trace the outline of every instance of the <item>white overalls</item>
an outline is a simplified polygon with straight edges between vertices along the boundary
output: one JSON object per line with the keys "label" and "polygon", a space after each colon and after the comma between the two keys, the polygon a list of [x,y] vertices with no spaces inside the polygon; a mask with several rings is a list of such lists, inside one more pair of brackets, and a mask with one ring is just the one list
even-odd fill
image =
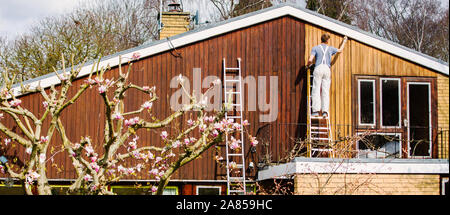
{"label": "white overalls", "polygon": [[312,92],[311,97],[312,95],[312,111],[315,112],[322,110],[322,112],[329,112],[329,92],[331,81],[331,72],[329,67],[326,63],[326,53],[329,47],[327,45],[325,51],[321,45],[319,45],[323,52],[323,58],[320,64],[315,66],[313,77],[314,77],[313,81]]}

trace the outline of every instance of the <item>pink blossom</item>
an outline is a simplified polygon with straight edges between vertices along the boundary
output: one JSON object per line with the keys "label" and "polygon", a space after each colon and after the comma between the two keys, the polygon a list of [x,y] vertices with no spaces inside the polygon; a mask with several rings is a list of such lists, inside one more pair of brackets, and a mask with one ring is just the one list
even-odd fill
{"label": "pink blossom", "polygon": [[159,172],[158,169],[154,168],[155,169],[150,170],[149,174],[150,172],[150,175],[156,176],[158,173]]}
{"label": "pink blossom", "polygon": [[32,171],[25,175],[26,179],[25,177],[25,183],[30,185],[34,183],[32,182],[40,177],[40,175],[34,171]]}
{"label": "pink blossom", "polygon": [[168,133],[166,131],[162,131],[161,133],[161,137],[164,141],[168,136]]}
{"label": "pink blossom", "polygon": [[30,148],[26,148],[26,152],[27,154],[31,154],[32,152],[32,147],[28,147]]}
{"label": "pink blossom", "polygon": [[142,164],[137,164],[136,169],[139,173],[140,172],[142,168]]}
{"label": "pink blossom", "polygon": [[250,142],[251,146],[256,147],[258,144],[258,140],[257,142],[256,137],[254,137],[250,136]]}
{"label": "pink blossom", "polygon": [[155,193],[153,192],[157,192],[157,187],[156,186],[152,186],[151,191],[151,192]]}
{"label": "pink blossom", "polygon": [[11,139],[7,138],[3,140],[5,141],[4,142],[7,147],[8,145],[11,141]]}
{"label": "pink blossom", "polygon": [[141,88],[145,91],[150,91],[150,87],[148,86],[144,86]]}
{"label": "pink blossom", "polygon": [[202,124],[202,126],[201,124],[199,128],[200,132],[204,132],[205,131],[207,127],[206,124]]}
{"label": "pink blossom", "polygon": [[1,164],[0,166],[0,173],[4,174],[5,173],[4,168]]}
{"label": "pink blossom", "polygon": [[233,123],[232,127],[233,127],[234,130],[240,130],[241,129],[241,125],[238,123]]}
{"label": "pink blossom", "polygon": [[92,176],[88,174],[87,173],[84,177],[85,182],[86,181],[88,181],[92,180]]}
{"label": "pink blossom", "polygon": [[47,143],[48,141],[48,136],[41,136],[40,141],[42,143]]}
{"label": "pink blossom", "polygon": [[43,153],[42,152],[39,156],[39,161],[40,163],[44,163],[46,158],[46,155]]}
{"label": "pink blossom", "polygon": [[244,120],[242,123],[243,126],[248,126],[249,125],[248,120]]}
{"label": "pink blossom", "polygon": [[240,140],[236,140],[232,135],[231,138],[231,144],[230,142],[229,146],[231,150],[236,150],[240,148],[241,147],[240,145],[241,141]]}
{"label": "pink blossom", "polygon": [[212,134],[213,137],[217,137],[219,134],[220,133],[216,130],[214,130],[213,129]]}
{"label": "pink blossom", "polygon": [[218,155],[216,155],[215,158],[218,162],[219,161],[223,160],[223,157]]}
{"label": "pink blossom", "polygon": [[16,99],[9,102],[9,103],[12,107],[16,107],[20,105],[22,102],[20,99]]}
{"label": "pink blossom", "polygon": [[220,131],[223,132],[225,128],[224,124],[221,122],[217,123],[215,123],[214,126],[215,129]]}
{"label": "pink blossom", "polygon": [[190,118],[187,122],[188,126],[192,126],[194,123],[195,122],[191,119]]}
{"label": "pink blossom", "polygon": [[134,54],[133,52],[132,58],[131,56],[132,60],[136,60],[140,58],[140,56],[141,56],[139,52],[135,52]]}
{"label": "pink blossom", "polygon": [[130,148],[134,150],[135,149],[137,148],[137,145],[135,141],[131,141],[133,142],[129,142],[129,144]]}
{"label": "pink blossom", "polygon": [[138,123],[140,119],[139,117],[135,117],[128,120],[125,120],[124,124],[126,125],[124,126],[132,126]]}
{"label": "pink blossom", "polygon": [[128,174],[134,174],[135,172],[136,171],[132,168],[128,168],[127,171]]}
{"label": "pink blossom", "polygon": [[94,150],[91,145],[87,145],[85,148],[86,152],[86,155],[89,156],[94,153]]}
{"label": "pink blossom", "polygon": [[152,102],[147,101],[142,105],[142,109],[143,108],[147,110],[151,109],[152,107]]}
{"label": "pink blossom", "polygon": [[161,161],[162,159],[162,158],[158,156],[157,158],[156,156],[155,162],[157,163]]}
{"label": "pink blossom", "polygon": [[97,161],[97,157],[96,156],[92,156],[91,158],[90,156],[91,162],[96,162]]}
{"label": "pink blossom", "polygon": [[92,168],[98,173],[100,168],[96,162],[91,162],[93,163],[90,163],[91,168]]}
{"label": "pink blossom", "polygon": [[75,143],[73,147],[74,150],[76,150],[80,148],[81,146],[79,143]]}
{"label": "pink blossom", "polygon": [[107,91],[107,87],[104,85],[100,85],[98,88],[98,92],[101,94],[106,92]]}
{"label": "pink blossom", "polygon": [[92,85],[96,83],[96,81],[89,78],[90,79],[85,80],[86,83],[90,85]]}
{"label": "pink blossom", "polygon": [[45,101],[42,103],[44,108],[46,109],[48,106],[48,102]]}
{"label": "pink blossom", "polygon": [[191,143],[193,143],[197,141],[197,139],[193,137],[192,137],[189,139]]}
{"label": "pink blossom", "polygon": [[178,148],[181,144],[179,140],[176,140],[176,141],[172,143],[172,148]]}
{"label": "pink blossom", "polygon": [[116,120],[122,120],[124,117],[119,113],[114,113],[112,116],[113,119]]}
{"label": "pink blossom", "polygon": [[119,165],[117,169],[119,173],[126,173],[126,168],[125,168],[121,165]]}
{"label": "pink blossom", "polygon": [[3,113],[0,113],[0,119],[3,119],[4,117]]}

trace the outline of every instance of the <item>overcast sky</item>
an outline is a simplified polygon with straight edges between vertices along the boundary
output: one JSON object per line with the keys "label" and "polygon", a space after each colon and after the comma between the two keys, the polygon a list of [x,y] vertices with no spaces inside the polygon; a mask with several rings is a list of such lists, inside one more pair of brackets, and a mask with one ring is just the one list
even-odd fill
{"label": "overcast sky", "polygon": [[41,19],[47,16],[60,14],[71,11],[75,7],[81,2],[86,0],[0,0],[0,36],[5,36],[5,34],[9,38],[15,37],[16,35],[26,31],[33,23],[37,23]]}
{"label": "overcast sky", "polygon": [[[0,0],[0,36],[6,36],[11,39],[20,34],[25,32],[35,23],[39,22],[39,20],[47,16],[62,14],[68,12],[69,12],[80,4],[89,0]],[[201,8],[208,7],[204,4],[208,0],[183,0],[184,4],[188,2],[195,2],[199,3]],[[304,0],[290,0],[299,4],[305,4],[303,3],[298,3]],[[441,0],[445,5],[449,5],[448,0]],[[191,5],[184,5],[187,11]],[[207,11],[206,8],[201,11]]]}

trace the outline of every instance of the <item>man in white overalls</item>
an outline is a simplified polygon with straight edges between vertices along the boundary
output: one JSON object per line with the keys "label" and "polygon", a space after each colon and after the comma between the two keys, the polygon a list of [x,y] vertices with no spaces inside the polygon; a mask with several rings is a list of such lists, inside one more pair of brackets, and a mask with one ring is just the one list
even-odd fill
{"label": "man in white overalls", "polygon": [[[311,116],[318,116],[321,109],[322,111],[322,116],[324,117],[328,116],[329,108],[329,91],[331,83],[331,73],[330,69],[331,65],[331,56],[337,53],[342,52],[344,47],[347,40],[347,36],[344,37],[344,41],[339,49],[337,49],[331,46],[328,46],[329,35],[325,33],[321,37],[322,43],[312,48],[311,54],[307,64],[308,68],[313,62],[315,57],[315,67],[313,75],[314,78],[313,83],[311,95],[312,99],[312,112]],[[323,91],[320,93],[321,89]]]}

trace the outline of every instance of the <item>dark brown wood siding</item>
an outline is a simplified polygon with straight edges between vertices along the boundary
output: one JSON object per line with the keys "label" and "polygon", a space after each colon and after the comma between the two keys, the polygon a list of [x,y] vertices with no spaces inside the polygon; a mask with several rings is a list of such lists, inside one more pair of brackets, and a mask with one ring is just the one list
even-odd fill
{"label": "dark brown wood siding", "polygon": [[[222,59],[226,58],[227,66],[237,66],[236,59],[242,58],[242,74],[244,78],[250,75],[254,76],[258,81],[258,76],[265,76],[268,82],[270,76],[278,76],[278,116],[276,121],[272,123],[261,123],[259,119],[260,111],[245,111],[244,116],[250,123],[250,133],[257,136],[261,139],[257,154],[247,153],[247,161],[258,162],[266,151],[263,142],[268,144],[268,149],[273,161],[280,159],[292,148],[293,141],[287,137],[297,136],[304,133],[305,128],[296,127],[293,123],[305,123],[306,114],[305,85],[305,73],[301,71],[304,61],[305,46],[304,42],[305,28],[303,23],[291,17],[280,18],[181,47],[174,50],[143,58],[133,64],[133,71],[130,75],[130,81],[138,85],[156,86],[156,92],[160,99],[153,106],[152,113],[159,118],[167,116],[172,112],[170,108],[170,97],[177,89],[171,89],[169,85],[171,79],[181,73],[190,79],[192,88],[192,72],[194,68],[201,68],[202,78],[212,75],[222,78]],[[104,126],[104,105],[96,88],[92,88],[84,93],[76,103],[68,108],[62,115],[62,120],[69,138],[74,142],[79,141],[82,136],[90,136],[96,144],[97,149],[101,148]],[[226,170],[219,168],[213,160],[214,150],[210,149],[198,159],[184,167],[171,178],[174,179],[215,180],[221,179]],[[53,155],[54,162],[49,162],[48,166],[50,179],[70,179],[75,177],[71,162],[64,152]],[[43,110],[42,104],[43,100],[39,94],[29,94],[21,97],[24,107],[30,108],[34,113],[42,114]],[[138,109],[147,97],[141,93],[132,90],[127,93],[125,111]],[[159,134],[161,129],[157,132],[148,132],[144,130],[138,132],[140,145],[161,145]],[[189,117],[189,113],[169,128],[163,129],[173,133],[178,131],[183,124]],[[55,153],[61,149],[59,135],[53,135],[52,143]],[[82,78],[74,82],[69,94],[73,95],[86,78]],[[21,146],[17,146],[8,152],[11,154],[18,153],[19,157],[26,156]],[[118,77],[118,69],[114,68],[106,74],[106,78]],[[8,116],[3,121],[8,125],[15,125]],[[148,179],[147,173],[141,173],[137,179]],[[248,101],[248,96],[244,95],[244,101]],[[149,117],[144,113],[139,117]],[[267,95],[270,89],[266,89]]]}

